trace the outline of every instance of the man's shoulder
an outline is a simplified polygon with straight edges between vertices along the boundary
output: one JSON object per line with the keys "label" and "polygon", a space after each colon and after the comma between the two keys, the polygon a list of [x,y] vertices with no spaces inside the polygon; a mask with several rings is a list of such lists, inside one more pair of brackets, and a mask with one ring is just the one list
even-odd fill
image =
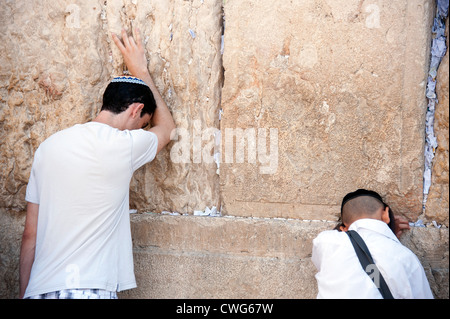
{"label": "man's shoulder", "polygon": [[63,129],[54,133],[47,138],[43,143],[49,143],[53,141],[64,140],[72,138],[80,139],[84,137],[88,138],[92,138],[92,135],[97,136],[107,135],[110,136],[111,134],[118,133],[121,135],[127,135],[127,134],[119,130],[104,124],[97,123],[93,122],[86,122],[88,123],[77,124]]}
{"label": "man's shoulder", "polygon": [[41,144],[42,145],[48,144],[53,142],[56,141],[62,137],[67,136],[65,135],[72,134],[76,129],[77,131],[77,127],[79,124],[72,126],[55,132],[45,139]]}
{"label": "man's shoulder", "polygon": [[347,233],[336,230],[325,230],[318,234],[316,238],[312,241],[316,244],[323,243],[331,244],[329,243],[337,243],[348,236],[345,234]]}
{"label": "man's shoulder", "polygon": [[127,133],[134,137],[138,136],[139,137],[152,138],[156,138],[157,140],[157,136],[154,132],[142,129],[138,129],[134,130],[127,130]]}

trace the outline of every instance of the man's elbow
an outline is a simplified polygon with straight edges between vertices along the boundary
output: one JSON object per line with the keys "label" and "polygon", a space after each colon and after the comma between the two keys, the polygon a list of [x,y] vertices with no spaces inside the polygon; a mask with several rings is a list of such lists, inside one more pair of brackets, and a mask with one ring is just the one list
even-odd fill
{"label": "man's elbow", "polygon": [[37,235],[36,231],[28,228],[25,228],[22,235],[22,243],[34,243],[35,245]]}
{"label": "man's elbow", "polygon": [[165,135],[165,144],[167,145],[171,140],[175,138],[176,134],[176,126],[174,122],[173,121],[166,126]]}
{"label": "man's elbow", "polygon": [[171,140],[175,139],[176,135],[176,127],[174,123],[167,123],[166,125],[162,126],[158,126],[153,132],[157,134],[158,138],[158,144],[157,153],[158,153],[165,147],[169,144]]}

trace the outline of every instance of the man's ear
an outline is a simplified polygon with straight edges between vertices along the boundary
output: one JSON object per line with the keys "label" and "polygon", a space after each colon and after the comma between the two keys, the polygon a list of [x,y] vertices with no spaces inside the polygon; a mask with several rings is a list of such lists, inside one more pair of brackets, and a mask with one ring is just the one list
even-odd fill
{"label": "man's ear", "polygon": [[144,106],[144,104],[140,103],[132,103],[134,104],[130,105],[131,111],[131,115],[133,118],[137,118],[135,117],[138,116],[140,117],[141,112]]}
{"label": "man's ear", "polygon": [[390,221],[389,211],[389,207],[387,205],[386,207],[382,212],[381,218],[383,222],[384,222],[389,225]]}

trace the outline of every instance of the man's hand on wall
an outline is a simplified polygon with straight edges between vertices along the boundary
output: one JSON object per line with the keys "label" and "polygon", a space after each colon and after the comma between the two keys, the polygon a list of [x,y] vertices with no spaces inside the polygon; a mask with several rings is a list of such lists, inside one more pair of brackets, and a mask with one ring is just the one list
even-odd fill
{"label": "man's hand on wall", "polygon": [[410,228],[410,227],[407,219],[401,216],[395,216],[395,234],[399,239],[403,232],[405,230],[411,229]]}
{"label": "man's hand on wall", "polygon": [[122,28],[122,42],[117,35],[113,33],[112,36],[114,42],[117,46],[123,55],[124,61],[130,73],[134,76],[140,78],[144,78],[148,73],[147,61],[145,53],[145,49],[143,45],[139,29],[136,29],[136,41],[132,36],[128,36],[125,30]]}

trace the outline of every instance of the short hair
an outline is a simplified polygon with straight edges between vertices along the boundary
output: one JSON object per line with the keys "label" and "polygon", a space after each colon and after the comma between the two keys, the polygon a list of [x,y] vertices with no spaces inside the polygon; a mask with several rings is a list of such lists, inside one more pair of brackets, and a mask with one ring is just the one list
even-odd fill
{"label": "short hair", "polygon": [[349,200],[343,205],[342,212],[342,220],[344,224],[348,224],[362,217],[372,216],[381,209],[384,209],[385,207],[384,203],[373,197],[363,195]]}
{"label": "short hair", "polygon": [[[386,204],[381,196],[377,192],[369,190],[363,189],[358,189],[358,190],[347,194],[343,199],[341,205],[341,214],[340,221],[341,223],[337,225],[335,229],[339,231],[343,223],[347,223],[353,219],[353,221],[362,216],[366,211],[366,214],[370,215],[370,211],[373,211],[374,207],[379,205],[377,203],[383,206],[378,206],[384,208],[389,207],[389,218],[390,220],[388,224],[389,228],[395,233],[396,221],[395,223],[394,213],[390,207]],[[366,203],[359,203],[358,207],[364,206],[368,209],[362,208],[358,209],[353,216],[352,212],[356,211],[357,206],[358,202],[355,202],[354,205],[347,207],[347,203],[350,204],[350,201],[357,200],[355,199],[366,197],[373,199],[372,205],[376,206],[372,206],[367,202],[370,201],[366,198]],[[345,213],[344,210],[344,205],[345,206]],[[346,217],[343,216],[346,215]]]}
{"label": "short hair", "polygon": [[140,84],[123,82],[110,82],[103,95],[103,102],[101,110],[106,110],[118,114],[128,109],[129,106],[134,103],[142,103],[144,107],[141,113],[141,117],[145,114],[153,115],[153,114],[156,109],[156,102],[152,92],[148,86]]}

